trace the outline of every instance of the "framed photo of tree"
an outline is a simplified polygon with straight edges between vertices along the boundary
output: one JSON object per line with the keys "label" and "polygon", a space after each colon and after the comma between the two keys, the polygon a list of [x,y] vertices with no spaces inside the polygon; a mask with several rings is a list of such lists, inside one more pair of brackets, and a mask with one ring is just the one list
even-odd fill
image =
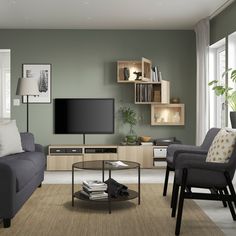
{"label": "framed photo of tree", "polygon": [[[24,78],[28,78],[32,79],[37,80],[38,84],[39,94],[39,96],[29,96],[29,103],[51,103],[51,82],[52,78],[51,74],[52,74],[51,68],[51,64],[47,64],[45,63],[43,64],[23,64],[22,67],[22,75]],[[27,103],[27,99],[26,96],[23,96],[23,103]]]}

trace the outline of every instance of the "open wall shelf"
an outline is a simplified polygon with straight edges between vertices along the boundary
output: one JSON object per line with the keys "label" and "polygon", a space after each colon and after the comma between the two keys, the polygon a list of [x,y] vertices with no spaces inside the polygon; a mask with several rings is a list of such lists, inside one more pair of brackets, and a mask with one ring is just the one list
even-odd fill
{"label": "open wall shelf", "polygon": [[162,80],[161,75],[156,66],[152,68],[152,63],[149,59],[143,58],[140,61],[136,60],[129,61],[123,60],[117,62],[117,83],[134,83],[134,103],[142,105],[147,104],[151,105],[151,125],[184,125],[184,104],[170,104],[170,82],[166,80]]}
{"label": "open wall shelf", "polygon": [[169,104],[163,105],[159,104],[161,105],[152,105],[151,108],[151,125],[184,125],[185,119],[185,109],[184,104]]}

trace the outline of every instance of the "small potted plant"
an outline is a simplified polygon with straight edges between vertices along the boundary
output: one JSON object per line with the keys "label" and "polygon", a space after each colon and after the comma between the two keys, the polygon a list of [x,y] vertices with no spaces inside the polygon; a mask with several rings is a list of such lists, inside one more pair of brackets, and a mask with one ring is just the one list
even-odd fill
{"label": "small potted plant", "polygon": [[[236,90],[232,88],[225,85],[220,84],[220,81],[216,80],[212,80],[208,85],[213,87],[212,89],[214,90],[216,95],[219,96],[225,96],[225,100],[227,104],[231,107],[232,111],[230,113],[230,117],[232,128],[236,128]],[[230,69],[228,70],[222,74],[222,78],[223,77],[231,71],[230,77],[229,77],[235,84],[236,80],[236,69],[234,70]]]}
{"label": "small potted plant", "polygon": [[137,136],[134,131],[134,127],[137,123],[137,115],[135,111],[129,107],[123,107],[120,109],[122,116],[124,124],[125,123],[129,124],[130,130],[129,129],[129,133],[126,137],[127,141],[127,143],[131,144],[132,143],[136,143],[137,139]]}

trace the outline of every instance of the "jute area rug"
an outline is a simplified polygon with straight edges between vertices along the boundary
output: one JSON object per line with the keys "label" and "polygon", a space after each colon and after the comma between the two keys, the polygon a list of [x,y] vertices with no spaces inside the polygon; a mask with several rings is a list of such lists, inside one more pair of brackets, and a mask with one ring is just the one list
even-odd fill
{"label": "jute area rug", "polygon": [[[75,206],[71,207],[71,185],[43,185],[42,188],[38,188],[31,197],[13,219],[11,228],[4,229],[2,224],[0,224],[0,235],[3,236],[9,235],[14,236],[68,236],[140,236],[174,235],[176,219],[171,218],[170,201],[170,197],[163,197],[162,192],[163,186],[160,184],[143,184],[141,187],[141,205],[137,205],[137,198],[131,201],[112,203],[112,214],[108,214],[107,204],[103,203],[87,202],[79,200],[75,200]],[[186,200],[184,206],[181,235],[201,236],[208,235],[223,235],[222,231],[218,228],[198,206],[193,200]],[[128,185],[130,189],[135,189],[136,185]]]}

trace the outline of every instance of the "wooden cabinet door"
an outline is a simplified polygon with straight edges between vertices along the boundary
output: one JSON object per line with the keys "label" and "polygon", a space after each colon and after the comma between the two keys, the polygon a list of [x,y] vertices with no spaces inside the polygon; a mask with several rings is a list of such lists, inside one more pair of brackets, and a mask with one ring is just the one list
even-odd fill
{"label": "wooden cabinet door", "polygon": [[59,156],[47,156],[47,170],[72,170],[72,164],[76,162],[80,162],[83,161],[83,155],[69,156],[63,156],[57,155]]}
{"label": "wooden cabinet door", "polygon": [[153,147],[151,146],[145,146],[147,147],[141,146],[119,146],[118,151],[118,159],[121,160],[128,161],[132,161],[140,163],[142,169],[143,168],[152,168],[153,166]]}
{"label": "wooden cabinet door", "polygon": [[169,104],[170,102],[170,85],[169,81],[163,80],[161,82],[161,103],[164,104]]}
{"label": "wooden cabinet door", "polygon": [[100,160],[116,160],[118,159],[117,154],[118,153],[98,153],[100,154],[96,153],[98,154],[84,154],[84,161]]}
{"label": "wooden cabinet door", "polygon": [[142,58],[142,79],[144,80],[148,80],[148,82],[151,82],[152,80],[152,75],[151,71],[152,63],[150,60],[143,57]]}

